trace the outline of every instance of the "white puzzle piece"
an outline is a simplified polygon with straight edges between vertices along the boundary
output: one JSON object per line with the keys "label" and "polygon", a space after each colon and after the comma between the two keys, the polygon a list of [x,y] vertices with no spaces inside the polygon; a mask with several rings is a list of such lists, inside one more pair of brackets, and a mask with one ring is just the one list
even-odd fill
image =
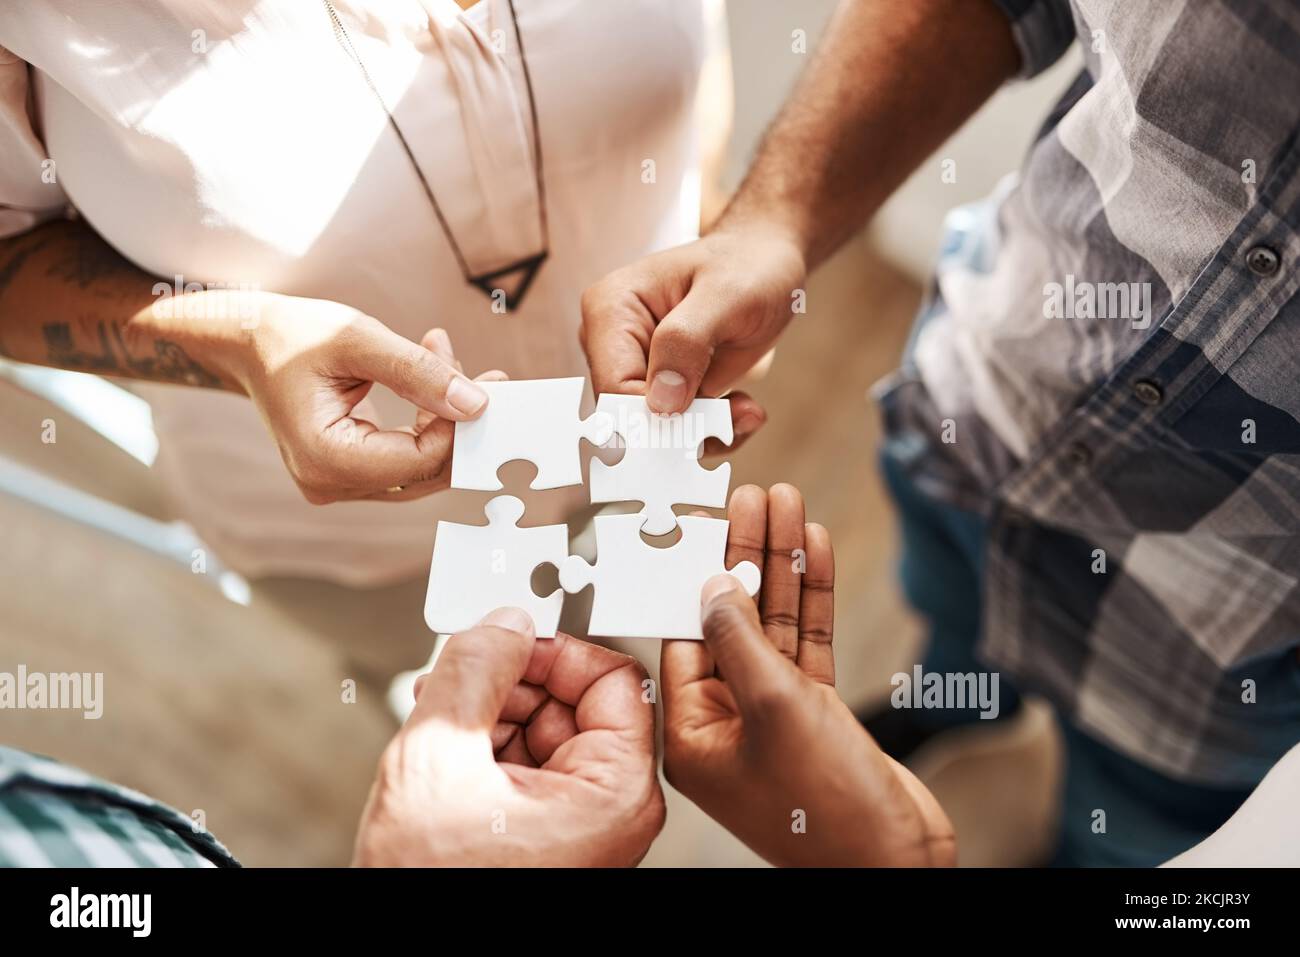
{"label": "white puzzle piece", "polygon": [[550,638],[556,635],[564,597],[562,590],[540,598],[532,591],[531,578],[537,566],[548,563],[561,568],[568,554],[567,525],[556,525],[522,528],[516,525],[524,513],[524,503],[514,496],[499,496],[488,501],[484,510],[489,522],[484,526],[471,526],[442,521],[438,522],[425,605],[425,620],[429,628],[442,635],[470,628],[492,610],[505,606],[519,607],[531,615],[537,637]]}
{"label": "white puzzle piece", "polygon": [[702,587],[709,578],[726,570],[736,578],[751,597],[758,592],[761,571],[748,560],[729,570],[723,566],[729,521],[695,516],[680,516],[681,539],[671,548],[655,548],[641,539],[641,514],[596,516],[597,563],[593,566],[578,556],[568,556],[560,567],[560,583],[565,592],[574,593],[591,584],[595,586],[589,634],[604,637],[701,639],[700,599]]}
{"label": "white puzzle piece", "polygon": [[581,484],[580,438],[602,446],[612,436],[612,420],[599,411],[584,420],[578,417],[585,381],[582,377],[477,383],[488,393],[489,401],[482,414],[474,421],[456,422],[452,461],[451,487],[461,489],[496,491],[503,487],[497,476],[499,467],[509,461],[520,459],[531,461],[538,469],[530,488],[538,490]]}
{"label": "white puzzle piece", "polygon": [[644,397],[602,393],[597,402],[597,411],[608,415],[627,452],[615,466],[593,459],[590,474],[591,502],[596,503],[631,501],[644,502],[642,531],[652,536],[670,533],[678,524],[672,505],[724,507],[730,482],[730,462],[706,470],[699,463],[701,447],[706,438],[717,438],[727,445],[734,439],[730,405],[727,399],[697,399],[680,415],[658,415],[649,410]]}

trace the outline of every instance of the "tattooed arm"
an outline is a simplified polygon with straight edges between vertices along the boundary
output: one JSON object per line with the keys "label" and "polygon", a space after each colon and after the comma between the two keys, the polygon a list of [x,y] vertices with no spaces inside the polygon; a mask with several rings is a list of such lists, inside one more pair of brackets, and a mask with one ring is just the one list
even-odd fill
{"label": "tattooed arm", "polygon": [[[121,257],[83,221],[60,221],[47,224],[18,237],[0,241],[0,353],[12,359],[90,373],[227,390],[247,395],[255,404],[276,441],[290,473],[309,502],[320,504],[345,499],[408,500],[444,488],[454,421],[475,418],[486,405],[487,393],[461,372],[445,332],[432,329],[420,346],[388,329],[382,322],[340,303],[248,290],[205,290],[172,295],[166,282],[156,295],[157,280]],[[383,430],[351,413],[376,382],[385,385],[420,409],[413,429]]]}
{"label": "tattooed arm", "polygon": [[[82,221],[53,221],[21,236],[0,241],[0,353],[17,360],[94,373],[239,391],[242,387],[231,363],[240,331],[238,317],[231,323],[173,318],[154,306],[161,301],[152,292],[156,280],[124,259]],[[209,313],[217,310],[190,310]]]}

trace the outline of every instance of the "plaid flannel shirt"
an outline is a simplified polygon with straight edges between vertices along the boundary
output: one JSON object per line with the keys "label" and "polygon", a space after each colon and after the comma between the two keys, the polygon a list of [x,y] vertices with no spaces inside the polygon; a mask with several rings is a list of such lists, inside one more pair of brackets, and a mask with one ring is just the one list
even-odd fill
{"label": "plaid flannel shirt", "polygon": [[133,790],[114,785],[47,758],[0,746],[0,867],[198,867],[239,866],[223,845],[184,815]]}
{"label": "plaid flannel shirt", "polygon": [[[1086,66],[1053,111],[1019,173],[988,205],[955,211],[936,277],[899,374],[880,390],[891,448],[908,459],[918,485],[954,503],[976,507],[989,518],[981,652],[995,665],[1048,694],[1073,723],[1127,755],[1178,779],[1227,786],[1253,785],[1300,736],[1300,217],[1300,4],[1284,0],[997,0],[1011,19],[1026,77],[1045,69],[1077,40]],[[1127,315],[1107,315],[1103,305],[1122,283],[1135,292]]]}

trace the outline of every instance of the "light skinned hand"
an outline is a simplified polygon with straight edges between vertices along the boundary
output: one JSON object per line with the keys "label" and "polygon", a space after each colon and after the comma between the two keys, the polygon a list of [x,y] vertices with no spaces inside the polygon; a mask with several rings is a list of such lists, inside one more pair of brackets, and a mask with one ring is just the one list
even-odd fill
{"label": "light skinned hand", "polygon": [[[307,500],[314,504],[356,499],[407,501],[447,487],[454,422],[476,418],[487,405],[487,393],[461,371],[445,331],[431,330],[419,345],[396,333],[374,318],[336,302],[272,295],[262,300],[256,325],[244,339],[232,372],[258,409],[276,441],[289,472]],[[376,384],[384,385],[417,408],[414,427],[383,430],[353,412]],[[479,381],[505,378],[495,370],[479,377]]]}
{"label": "light skinned hand", "polygon": [[451,637],[430,674],[417,681],[415,709],[384,752],[357,835],[354,864],[372,866],[630,866],[639,862],[663,825],[665,810],[655,762],[654,704],[644,699],[645,670],[632,658],[562,634],[553,639],[534,639],[531,619],[519,609],[495,610],[474,628]]}
{"label": "light skinned hand", "polygon": [[709,579],[702,593],[703,642],[665,641],[661,659],[666,774],[670,783],[751,848],[772,864],[810,866],[953,865],[956,853],[953,827],[931,793],[905,768],[882,752],[836,693],[833,648],[834,564],[829,533],[820,525],[805,523],[803,498],[793,486],[776,485],[768,493],[753,485],[737,488],[729,505],[728,567],[748,559],[763,568],[763,582],[757,605],[728,574]]}
{"label": "light skinned hand", "polygon": [[[793,316],[793,294],[805,281],[804,257],[797,243],[772,227],[733,227],[717,230],[694,242],[655,254],[608,274],[583,294],[581,337],[596,391],[646,395],[649,408],[660,413],[682,412],[693,398],[721,396],[762,361]],[[733,398],[733,418],[738,441],[761,427],[764,412],[752,398],[742,395]]]}

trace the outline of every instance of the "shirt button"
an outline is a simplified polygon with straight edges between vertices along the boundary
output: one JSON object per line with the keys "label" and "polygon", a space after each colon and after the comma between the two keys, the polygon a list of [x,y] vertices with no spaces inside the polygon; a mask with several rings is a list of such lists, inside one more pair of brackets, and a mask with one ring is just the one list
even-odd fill
{"label": "shirt button", "polygon": [[1163,400],[1163,390],[1155,381],[1143,379],[1136,382],[1133,387],[1134,394],[1144,405],[1155,406]]}
{"label": "shirt button", "polygon": [[1280,258],[1277,252],[1269,246],[1260,245],[1252,248],[1246,253],[1246,263],[1251,272],[1260,277],[1270,277],[1278,272],[1280,265]]}
{"label": "shirt button", "polygon": [[1076,467],[1081,468],[1085,467],[1091,462],[1092,454],[1088,447],[1080,443],[1073,443],[1067,450],[1066,454],[1068,462]]}

